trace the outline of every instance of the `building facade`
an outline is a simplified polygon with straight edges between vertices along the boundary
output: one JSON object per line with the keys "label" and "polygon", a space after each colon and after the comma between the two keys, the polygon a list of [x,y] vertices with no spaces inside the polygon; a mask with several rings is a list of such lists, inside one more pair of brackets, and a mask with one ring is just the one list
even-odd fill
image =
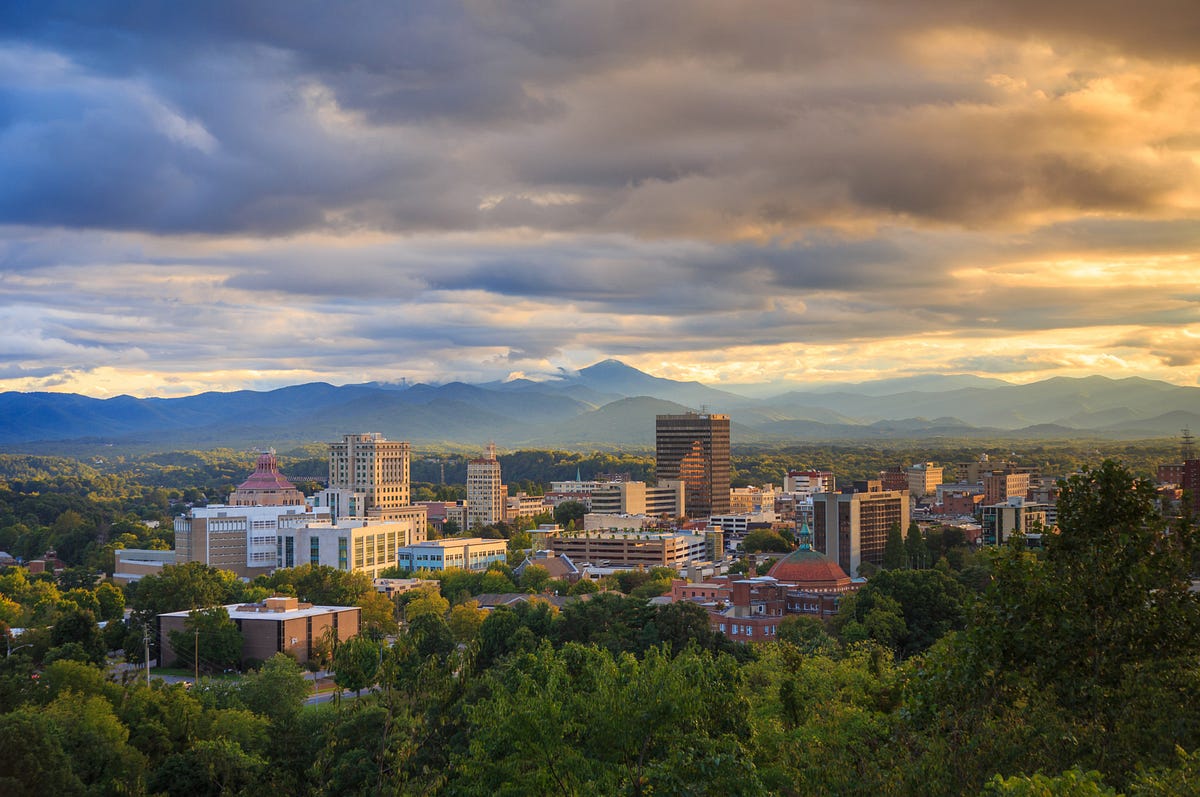
{"label": "building facade", "polygon": [[1039,534],[1047,530],[1047,517],[1044,505],[1028,502],[1021,496],[1012,496],[1005,503],[981,507],[981,542],[986,545],[1003,545],[1014,534],[1026,535],[1035,533]]}
{"label": "building facade", "polygon": [[577,564],[584,563],[629,569],[649,569],[655,567],[667,567],[681,569],[692,563],[711,561],[714,550],[719,551],[723,545],[723,537],[718,533],[705,533],[609,530],[585,532],[564,532],[548,538],[547,545],[557,554],[564,555]]}
{"label": "building facade", "polygon": [[983,475],[984,493],[983,506],[990,506],[1005,503],[1011,497],[1026,497],[1030,487],[1030,473],[995,472]]}
{"label": "building facade", "polygon": [[685,515],[685,486],[682,482],[666,480],[653,487],[639,481],[602,483],[591,492],[591,511],[600,514],[632,514],[676,518]]}
{"label": "building facade", "polygon": [[813,548],[831,558],[848,575],[857,576],[861,563],[868,562],[876,566],[882,565],[884,548],[891,525],[898,523],[903,533],[909,522],[909,497],[907,491],[887,491],[879,489],[878,482],[867,482],[870,491],[816,494],[813,499]]}
{"label": "building facade", "polygon": [[366,517],[370,515],[385,516],[389,510],[410,506],[410,445],[406,442],[388,441],[379,433],[344,434],[343,441],[330,443],[329,462],[329,488],[314,497],[314,505],[328,508],[335,518]]}
{"label": "building facade", "polygon": [[692,517],[706,517],[713,514],[727,514],[729,510],[730,470],[730,424],[728,415],[687,413],[675,415],[660,415],[656,417],[656,475],[660,483],[667,481],[683,481],[685,488],[685,506],[687,514]]}
{"label": "building facade", "polygon": [[331,567],[343,571],[361,571],[375,579],[385,570],[398,564],[398,552],[401,548],[422,542],[426,539],[427,520],[423,506],[390,510],[388,520],[369,518],[342,518],[332,522],[315,523],[279,530],[276,539],[276,566],[285,568],[306,564]]}
{"label": "building facade", "polygon": [[507,562],[507,542],[502,539],[498,540],[477,538],[450,538],[428,541],[403,547],[398,551],[397,560],[399,567],[412,571],[421,570],[442,570],[450,568],[457,568],[481,572],[486,571],[493,562]]}
{"label": "building facade", "polygon": [[115,549],[114,554],[114,566],[113,581],[117,584],[123,585],[135,582],[148,575],[157,575],[161,573],[164,566],[176,564],[176,552],[171,550],[125,549]]}
{"label": "building facade", "polygon": [[1182,465],[1180,487],[1191,494],[1193,512],[1200,512],[1200,459],[1186,459]]}
{"label": "building facade", "polygon": [[809,497],[816,493],[825,492],[832,492],[836,490],[834,474],[827,470],[789,470],[785,475],[783,487],[783,492]]}
{"label": "building facade", "polygon": [[943,481],[943,468],[931,462],[913,464],[907,470],[907,489],[912,496],[919,498],[934,494],[937,488]]}
{"label": "building facade", "polygon": [[303,506],[245,506],[212,505],[205,507],[195,507],[174,519],[175,543],[175,563],[194,561],[235,572],[240,576],[251,578],[270,571],[277,566],[276,544],[278,532],[314,523],[328,523],[332,517],[327,509],[314,510]]}
{"label": "building facade", "polygon": [[509,522],[523,518],[532,518],[554,508],[545,504],[544,497],[540,495],[529,495],[523,492],[518,492],[514,495],[505,497],[505,519]]}
{"label": "building facade", "polygon": [[468,460],[466,489],[467,529],[475,529],[495,524],[504,520],[506,505],[506,490],[502,482],[500,464],[496,457],[494,444],[489,444],[485,457]]}
{"label": "building facade", "polygon": [[[224,607],[242,635],[243,643],[241,659],[263,661],[278,653],[286,653],[302,664],[312,658],[314,642],[327,635],[335,637],[337,642],[343,642],[357,635],[361,625],[361,611],[360,607],[320,606],[300,602],[294,597],[271,597],[259,604],[232,604]],[[157,630],[163,662],[170,663],[181,657],[170,646],[169,631],[184,631],[189,611],[157,615]],[[190,651],[179,651],[185,657],[190,657]]]}

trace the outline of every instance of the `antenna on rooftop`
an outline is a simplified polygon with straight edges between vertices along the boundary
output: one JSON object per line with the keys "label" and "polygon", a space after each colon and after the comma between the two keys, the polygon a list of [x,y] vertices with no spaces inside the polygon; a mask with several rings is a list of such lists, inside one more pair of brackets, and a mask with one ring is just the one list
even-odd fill
{"label": "antenna on rooftop", "polygon": [[1189,428],[1183,428],[1181,436],[1181,457],[1184,462],[1195,458],[1195,447],[1194,445],[1195,439]]}

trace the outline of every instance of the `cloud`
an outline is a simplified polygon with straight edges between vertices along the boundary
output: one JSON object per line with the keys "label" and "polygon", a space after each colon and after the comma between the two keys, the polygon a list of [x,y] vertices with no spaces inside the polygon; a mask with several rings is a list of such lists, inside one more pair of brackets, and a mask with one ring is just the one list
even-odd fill
{"label": "cloud", "polygon": [[147,370],[133,381],[144,390],[320,378],[491,378],[585,366],[589,357],[620,355],[649,366],[763,381],[772,375],[952,368],[1021,375],[1097,367],[1191,380],[1200,361],[1186,332],[1200,322],[1193,284],[1200,233],[1200,34],[1200,9],[1180,0],[1129,6],[1115,1],[999,4],[847,2],[619,2],[471,0],[465,3],[209,4],[172,7],[54,2],[0,6],[0,263],[7,384],[120,382],[101,369]]}

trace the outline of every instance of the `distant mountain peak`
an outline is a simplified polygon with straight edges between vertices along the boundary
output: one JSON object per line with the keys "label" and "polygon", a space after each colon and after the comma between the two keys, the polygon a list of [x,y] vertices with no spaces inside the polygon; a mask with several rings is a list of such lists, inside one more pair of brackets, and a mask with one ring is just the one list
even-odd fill
{"label": "distant mountain peak", "polygon": [[594,375],[607,374],[609,375],[621,373],[626,374],[636,374],[644,376],[651,376],[634,367],[614,358],[608,358],[580,369],[578,373],[582,375]]}

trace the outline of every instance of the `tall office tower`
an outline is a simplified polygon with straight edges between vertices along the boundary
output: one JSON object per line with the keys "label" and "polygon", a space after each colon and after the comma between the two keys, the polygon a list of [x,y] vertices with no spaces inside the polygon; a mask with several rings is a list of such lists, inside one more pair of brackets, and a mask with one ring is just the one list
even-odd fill
{"label": "tall office tower", "polygon": [[687,413],[676,415],[657,415],[656,420],[656,474],[660,484],[666,481],[684,481],[685,509],[690,517],[704,517],[729,513],[730,502],[730,424],[728,415]]}
{"label": "tall office tower", "polygon": [[410,503],[410,445],[406,442],[388,441],[379,433],[346,434],[342,441],[330,444],[329,463],[329,488],[314,499],[314,506],[328,505],[335,517],[365,517],[369,514],[386,516],[387,511],[407,507]]}
{"label": "tall office tower", "polygon": [[848,575],[857,576],[861,562],[869,562],[877,566],[881,565],[888,532],[893,524],[898,524],[903,534],[909,524],[909,497],[907,491],[885,491],[880,489],[878,481],[863,483],[864,491],[839,493],[821,493],[813,496],[814,520],[813,526],[814,548],[836,562]]}
{"label": "tall office tower", "polygon": [[501,481],[500,465],[495,454],[495,445],[489,442],[486,455],[481,458],[469,460],[467,466],[467,484],[466,489],[468,528],[473,529],[498,523],[504,519],[506,491]]}

